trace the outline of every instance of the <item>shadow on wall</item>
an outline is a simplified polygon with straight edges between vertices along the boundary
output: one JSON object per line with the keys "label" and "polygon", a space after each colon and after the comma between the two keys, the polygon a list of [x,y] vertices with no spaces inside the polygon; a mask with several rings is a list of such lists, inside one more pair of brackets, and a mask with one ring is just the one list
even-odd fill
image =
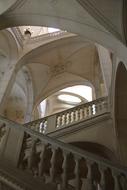
{"label": "shadow on wall", "polygon": [[81,141],[83,142],[79,141],[81,142],[71,142],[70,144],[79,148],[85,151],[87,151],[91,153],[104,158],[114,162],[117,162],[117,160],[115,156],[111,150],[104,146],[100,144],[91,142],[85,142]]}
{"label": "shadow on wall", "polygon": [[117,69],[115,85],[115,124],[117,136],[118,147],[120,155],[121,163],[127,165],[127,71],[123,63],[121,62],[120,62]]}

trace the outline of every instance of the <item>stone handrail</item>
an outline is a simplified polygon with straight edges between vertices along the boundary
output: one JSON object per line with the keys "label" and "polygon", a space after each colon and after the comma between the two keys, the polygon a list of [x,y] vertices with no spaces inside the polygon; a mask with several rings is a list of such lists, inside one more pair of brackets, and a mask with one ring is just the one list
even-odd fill
{"label": "stone handrail", "polygon": [[88,119],[95,117],[104,113],[109,112],[108,98],[106,97],[104,97],[99,99],[83,104],[79,105],[73,108],[66,110],[62,112],[57,113],[53,115],[27,123],[25,126],[41,133],[47,133],[52,132],[65,127],[70,126]]}
{"label": "stone handrail", "polygon": [[[30,44],[42,41],[51,40],[49,39],[63,37],[76,36],[76,34],[68,33],[70,32],[63,31],[59,30],[61,31],[57,31],[49,33],[43,34],[38,36],[32,37],[27,41],[27,44]],[[22,46],[23,46],[23,42],[25,39],[21,32],[20,33],[20,29],[17,27],[15,28],[13,28],[11,29],[17,38],[17,39]]]}
{"label": "stone handrail", "polygon": [[[19,159],[19,166],[24,172],[29,170],[34,177],[41,178],[45,184],[50,183],[56,184],[58,190],[69,190],[69,184],[76,190],[92,189],[101,190],[107,189],[116,190],[127,190],[127,170],[120,166],[116,164],[114,164],[107,160],[93,154],[77,148],[47,136],[39,133],[24,126],[17,124],[2,117],[0,117],[0,121],[10,128],[14,128],[24,132],[24,138],[22,147]],[[29,145],[27,143],[29,138],[31,138],[31,144]],[[28,147],[30,148],[28,152]]]}
{"label": "stone handrail", "polygon": [[30,38],[31,39],[27,42],[29,43],[33,43],[37,42],[41,40],[43,40],[43,41],[48,39],[62,37],[71,36],[75,36],[75,34],[72,34],[68,32],[64,31],[55,31],[57,32],[48,33],[38,36],[37,36]]}

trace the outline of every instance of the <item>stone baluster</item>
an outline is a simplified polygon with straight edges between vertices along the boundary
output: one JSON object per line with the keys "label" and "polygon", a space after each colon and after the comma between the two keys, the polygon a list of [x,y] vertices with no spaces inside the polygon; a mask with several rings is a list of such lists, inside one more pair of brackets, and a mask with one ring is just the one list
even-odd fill
{"label": "stone baluster", "polygon": [[68,121],[68,116],[67,118],[68,113],[66,111],[64,114],[64,125],[67,125]]}
{"label": "stone baluster", "polygon": [[80,121],[80,109],[81,108],[77,109],[77,121]]}
{"label": "stone baluster", "polygon": [[43,126],[42,133],[45,133],[46,132],[47,124],[47,120],[43,120]]}
{"label": "stone baluster", "polygon": [[91,103],[89,106],[89,116],[93,116],[93,108]]}
{"label": "stone baluster", "polygon": [[98,112],[99,110],[98,114],[102,112],[103,110],[103,102],[99,100],[97,103],[98,105]]}
{"label": "stone baluster", "polygon": [[105,179],[105,173],[106,167],[101,165],[99,165],[99,170],[101,175],[100,184],[100,189],[102,190],[106,190]]}
{"label": "stone baluster", "polygon": [[98,107],[97,103],[93,104],[95,105],[95,115],[99,114],[98,113]]}
{"label": "stone baluster", "polygon": [[108,110],[108,100],[107,99],[103,101],[103,110],[104,112]]}
{"label": "stone baluster", "polygon": [[114,190],[121,190],[120,187],[118,179],[119,175],[119,172],[118,172],[114,170],[113,170],[112,174],[114,178]]}
{"label": "stone baluster", "polygon": [[89,105],[87,105],[86,108],[86,117],[89,117],[90,114],[89,109]]}
{"label": "stone baluster", "polygon": [[58,121],[57,124],[58,122],[57,127],[63,126],[62,125],[62,115],[59,115],[57,121]]}
{"label": "stone baluster", "polygon": [[56,147],[52,147],[52,155],[50,163],[51,163],[50,174],[50,182],[54,182],[55,172],[55,167],[56,155],[56,151],[57,151]]}
{"label": "stone baluster", "polygon": [[84,107],[81,107],[80,113],[81,115],[81,119],[84,119]]}
{"label": "stone baluster", "polygon": [[35,153],[36,153],[36,139],[33,138],[32,140],[32,144],[29,157],[28,160],[28,169],[32,169],[33,162]]}
{"label": "stone baluster", "polygon": [[63,159],[64,157],[62,167],[63,171],[62,176],[62,186],[61,190],[67,190],[68,183],[67,174],[67,159],[68,153],[67,152],[63,152]]}
{"label": "stone baluster", "polygon": [[44,156],[47,145],[46,144],[42,144],[42,147],[40,157],[39,170],[39,176],[42,176],[43,175],[44,163],[45,165],[44,160]]}
{"label": "stone baluster", "polygon": [[73,122],[77,121],[76,120],[76,110],[73,110]]}
{"label": "stone baluster", "polygon": [[86,182],[85,188],[86,186],[86,190],[92,190],[93,187],[92,182],[92,172],[91,165],[94,163],[92,161],[88,160],[86,162],[88,170]]}
{"label": "stone baluster", "polygon": [[68,123],[69,125],[72,121],[72,112],[68,112]]}
{"label": "stone baluster", "polygon": [[80,190],[80,182],[79,169],[79,161],[81,158],[77,156],[75,156],[75,172],[74,170],[75,176],[75,190]]}
{"label": "stone baluster", "polygon": [[84,106],[84,119],[88,118],[87,117],[87,108],[88,107]]}

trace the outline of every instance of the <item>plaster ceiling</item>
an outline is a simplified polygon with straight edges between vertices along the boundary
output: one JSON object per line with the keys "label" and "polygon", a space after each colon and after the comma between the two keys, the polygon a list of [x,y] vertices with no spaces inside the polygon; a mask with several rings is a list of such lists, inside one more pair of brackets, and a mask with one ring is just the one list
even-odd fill
{"label": "plaster ceiling", "polygon": [[87,79],[91,82],[92,82],[93,78],[94,62],[96,61],[95,56],[97,54],[96,49],[94,44],[90,44],[87,42],[76,41],[69,43],[69,39],[68,38],[68,43],[59,45],[59,46],[55,45],[55,41],[54,44],[54,48],[51,48],[44,51],[39,50],[39,53],[31,59],[32,58],[28,59],[27,64],[29,68],[32,75],[34,85],[35,93],[35,100],[41,99],[41,97],[48,96],[51,92],[54,93],[55,91],[67,86],[71,83],[73,82],[77,82],[81,83]]}

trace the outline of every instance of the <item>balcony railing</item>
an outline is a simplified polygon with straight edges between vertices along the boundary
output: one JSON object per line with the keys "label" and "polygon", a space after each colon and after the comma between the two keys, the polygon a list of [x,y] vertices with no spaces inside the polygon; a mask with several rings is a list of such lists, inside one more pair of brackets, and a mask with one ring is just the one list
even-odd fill
{"label": "balcony railing", "polygon": [[92,118],[103,114],[107,112],[109,112],[109,108],[108,99],[107,97],[104,97],[99,99],[83,104],[79,105],[73,108],[55,114],[47,117],[30,122],[24,125],[25,126],[41,133],[46,133],[58,130],[59,129],[70,126],[75,124]]}

